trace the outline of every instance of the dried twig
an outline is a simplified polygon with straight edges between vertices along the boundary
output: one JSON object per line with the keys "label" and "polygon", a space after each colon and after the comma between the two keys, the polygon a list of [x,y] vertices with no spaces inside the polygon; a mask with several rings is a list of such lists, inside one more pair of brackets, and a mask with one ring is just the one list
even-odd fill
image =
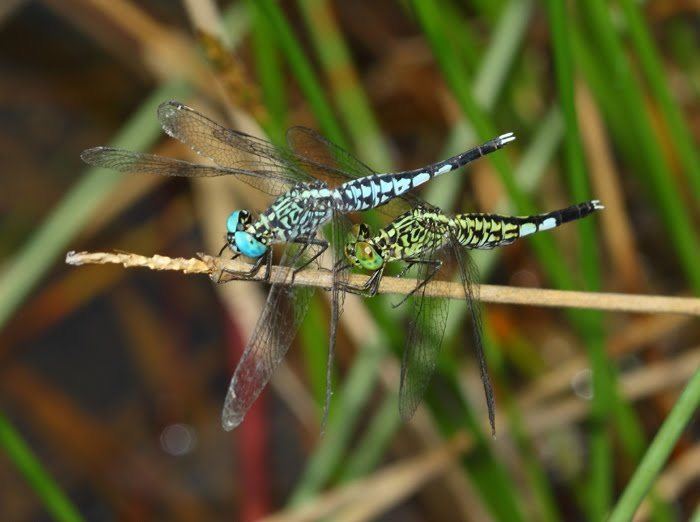
{"label": "dried twig", "polygon": [[[642,295],[611,293],[600,293],[511,287],[492,285],[480,285],[480,299],[484,302],[554,307],[583,308],[624,312],[649,313],[668,313],[700,315],[700,298]],[[81,252],[69,252],[66,256],[66,263],[74,265],[91,264],[121,264],[126,267],[144,267],[156,270],[172,270],[187,273],[198,273],[207,274],[216,278],[222,269],[245,271],[250,269],[252,265],[239,261],[199,254],[199,258],[173,258],[157,255],[150,257],[127,253]],[[332,273],[326,270],[306,269],[296,273],[294,284],[330,289],[332,282]],[[426,288],[426,295],[436,297],[446,297],[454,299],[465,299],[461,284],[447,281],[433,281]],[[415,288],[417,280],[391,277],[384,277],[379,288],[379,293],[406,294]],[[273,265],[270,277],[271,282],[284,282],[288,275],[288,269]],[[367,276],[352,274],[349,281],[352,285],[360,286],[367,280]],[[252,279],[265,280],[265,268]]]}

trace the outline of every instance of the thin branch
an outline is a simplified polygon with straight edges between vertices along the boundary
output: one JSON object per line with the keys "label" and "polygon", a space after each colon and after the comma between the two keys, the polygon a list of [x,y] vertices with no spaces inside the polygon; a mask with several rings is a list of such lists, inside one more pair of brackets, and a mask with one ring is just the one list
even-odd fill
{"label": "thin branch", "polygon": [[[670,313],[700,316],[700,298],[571,291],[512,287],[493,285],[479,285],[480,300],[484,302],[553,307],[582,308],[639,313]],[[173,258],[157,255],[149,257],[129,253],[79,252],[67,252],[66,263],[72,265],[95,264],[121,264],[125,267],[144,267],[156,270],[172,270],[190,274],[195,273],[207,274],[216,280],[221,270],[248,271],[253,266],[237,259],[233,260],[201,254],[196,258]],[[332,281],[332,272],[321,269],[305,269],[296,274],[293,284],[331,289]],[[461,283],[446,281],[434,281],[427,285],[425,295],[433,297],[447,297],[453,299],[464,299],[464,292]],[[379,288],[380,293],[405,295],[416,287],[416,279],[384,277]],[[284,283],[289,277],[290,271],[287,267],[273,266],[270,276],[270,282]],[[348,282],[354,286],[362,286],[366,281],[368,276],[351,274]],[[265,270],[261,269],[252,280],[265,280]]]}

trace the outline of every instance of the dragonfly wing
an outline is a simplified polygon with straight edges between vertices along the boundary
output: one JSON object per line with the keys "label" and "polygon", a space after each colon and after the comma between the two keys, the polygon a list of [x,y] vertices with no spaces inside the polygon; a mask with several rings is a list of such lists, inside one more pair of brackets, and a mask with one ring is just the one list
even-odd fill
{"label": "dragonfly wing", "polygon": [[285,179],[288,183],[313,181],[310,177],[294,163],[292,153],[265,140],[222,126],[195,110],[177,101],[167,101],[158,106],[158,118],[163,129],[168,135],[182,142],[199,154],[208,158],[221,167],[260,173],[257,183],[263,186],[268,182],[266,176],[272,176],[274,184],[280,178]]}
{"label": "dragonfly wing", "polygon": [[212,177],[230,175],[236,176],[245,182],[265,189],[266,193],[277,196],[289,190],[292,184],[281,178],[271,179],[263,185],[260,182],[260,177],[267,174],[238,169],[196,164],[172,158],[122,149],[102,146],[84,150],[81,154],[81,159],[86,163],[94,166],[112,169],[121,172],[154,174],[177,177]]}
{"label": "dragonfly wing", "polygon": [[329,347],[327,363],[326,384],[326,393],[322,421],[322,430],[324,429],[327,421],[332,393],[332,375],[335,347],[340,319],[342,314],[345,297],[345,291],[340,288],[348,283],[349,270],[346,266],[346,261],[344,255],[344,247],[352,225],[346,217],[335,212],[333,218],[326,232],[327,239],[332,251],[333,264],[332,269],[333,275],[331,291],[331,308],[329,332]]}
{"label": "dragonfly wing", "polygon": [[[446,298],[425,296],[426,285],[422,285],[409,299],[410,304],[413,308],[413,318],[410,324],[402,360],[399,399],[399,410],[402,420],[407,421],[413,416],[424,395],[436,367],[445,331],[448,314],[448,302]],[[423,256],[426,262],[419,265],[418,284],[434,275],[437,265],[440,260],[440,252],[437,248]]]}
{"label": "dragonfly wing", "polygon": [[[222,427],[228,431],[239,425],[243,420],[247,412],[267,384],[286,354],[295,336],[299,326],[308,308],[312,292],[311,288],[278,284],[273,284],[270,289],[266,303],[249,342],[234,372],[225,401],[222,416]],[[292,267],[288,267],[287,279],[291,279]]]}
{"label": "dragonfly wing", "polygon": [[229,387],[222,414],[222,424],[225,430],[231,430],[241,423],[246,413],[267,384],[286,354],[307,311],[313,292],[313,288],[286,284],[291,281],[294,269],[304,266],[307,262],[310,243],[288,243],[279,263],[284,271],[282,280],[271,285],[266,303],[249,342],[236,368]]}
{"label": "dragonfly wing", "polygon": [[289,127],[286,133],[286,137],[289,148],[299,157],[303,159],[309,166],[318,168],[318,177],[331,183],[340,181],[341,183],[349,179],[374,175],[375,171],[345,150],[331,142],[314,130],[300,126]]}
{"label": "dragonfly wing", "polygon": [[495,398],[492,384],[489,377],[487,364],[484,352],[482,338],[482,320],[478,286],[474,284],[478,279],[478,269],[455,237],[452,237],[450,247],[457,262],[459,272],[471,318],[475,350],[484,389],[492,435],[495,435]]}

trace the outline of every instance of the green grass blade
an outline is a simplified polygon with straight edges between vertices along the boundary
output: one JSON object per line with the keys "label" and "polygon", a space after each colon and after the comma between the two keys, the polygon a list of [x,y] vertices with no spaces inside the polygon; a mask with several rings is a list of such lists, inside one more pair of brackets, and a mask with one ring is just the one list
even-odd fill
{"label": "green grass blade", "polygon": [[49,474],[42,466],[40,462],[32,452],[20,435],[0,412],[0,445],[5,451],[10,459],[25,478],[31,487],[41,499],[46,509],[56,520],[64,522],[71,522],[83,520],[79,512]]}
{"label": "green grass blade", "polygon": [[401,427],[401,420],[398,414],[398,395],[394,391],[387,394],[384,400],[373,417],[371,422],[352,453],[346,461],[340,476],[340,481],[350,481],[371,472],[378,464],[384,456],[386,449],[396,432]]}
{"label": "green grass blade", "polygon": [[533,0],[511,0],[503,8],[491,37],[491,42],[481,62],[482,66],[475,78],[473,89],[474,97],[478,104],[484,107],[492,107],[506,84],[507,76],[511,70],[529,24],[533,9]]}
{"label": "green grass blade", "polygon": [[285,80],[275,36],[263,13],[257,8],[254,0],[248,0],[246,4],[252,20],[252,38],[256,75],[262,94],[262,101],[270,116],[265,129],[272,141],[279,144],[284,143],[287,117],[287,108]]}
{"label": "green grass blade", "polygon": [[558,511],[554,493],[547,478],[547,474],[541,464],[531,440],[526,432],[521,414],[513,391],[510,386],[504,363],[502,347],[496,345],[491,325],[485,320],[484,325],[484,338],[488,365],[494,381],[500,392],[502,408],[508,417],[510,433],[519,451],[519,456],[524,464],[523,469],[527,477],[527,483],[532,490],[539,520],[550,522],[556,522],[562,519]]}
{"label": "green grass blade", "polygon": [[255,5],[265,17],[277,39],[278,45],[285,55],[290,66],[324,134],[333,142],[348,149],[347,141],[322,88],[316,77],[312,67],[305,55],[303,50],[275,0],[258,0]]}
{"label": "green grass blade", "polygon": [[289,501],[289,505],[298,505],[312,497],[325,483],[335,470],[347,447],[355,424],[369,396],[377,377],[382,358],[386,355],[389,342],[384,336],[380,335],[375,344],[362,346],[349,373],[345,377],[339,395],[329,416],[326,434],[315,452],[309,459],[306,468]]}
{"label": "green grass blade", "polygon": [[607,84],[615,85],[619,94],[614,100],[619,104],[626,121],[625,130],[632,135],[637,154],[642,158],[644,167],[639,174],[644,174],[652,193],[656,198],[669,238],[687,277],[696,292],[700,291],[700,268],[696,262],[700,253],[700,245],[689,214],[682,204],[683,199],[673,181],[674,178],[659,149],[649,115],[646,110],[644,95],[635,79],[627,57],[615,31],[608,3],[600,0],[591,0],[578,5],[587,23],[592,40],[597,47],[596,54],[606,68]]}
{"label": "green grass blade", "polygon": [[381,171],[390,171],[392,166],[391,156],[365,94],[361,87],[352,58],[334,17],[331,6],[327,0],[299,0],[298,4],[304,18],[322,67],[330,83],[335,102],[352,138],[356,150],[361,158],[374,168]]}
{"label": "green grass blade", "polygon": [[[490,85],[479,102],[490,109],[495,105],[498,93],[502,92],[500,84],[507,78],[507,71],[490,63],[491,60],[512,64],[514,57],[520,48],[524,34],[522,19],[529,19],[530,12],[522,9],[523,4],[532,8],[531,3],[514,0],[508,4],[499,20],[495,38],[490,43],[491,47],[485,54],[474,85]],[[536,133],[530,149],[525,153],[522,163],[518,169],[515,178],[529,190],[533,189],[545,167],[549,164],[561,136],[562,122],[557,110],[549,113]],[[382,451],[370,445],[373,443],[380,444],[382,440],[369,434],[384,433],[383,446],[387,444],[390,437],[386,432],[390,426],[400,427],[396,414],[388,408],[391,398],[387,398],[384,404],[373,418],[366,435],[361,441],[348,459],[348,469],[344,470],[343,476],[367,472],[377,464],[377,460],[366,458],[366,453],[370,447],[376,455],[381,455]],[[462,177],[443,178],[442,183],[434,183],[426,187],[426,198],[444,208],[452,208]],[[465,142],[473,142],[473,135],[465,126],[458,138],[453,141],[452,148],[443,155],[455,153],[463,148]],[[464,316],[464,307],[455,302],[450,311],[450,324],[447,331],[454,331],[457,325]],[[501,482],[498,489],[504,491],[509,481]],[[512,38],[516,34],[520,38]]]}
{"label": "green grass blade", "polygon": [[656,435],[613,510],[608,522],[621,522],[631,520],[636,510],[651,487],[685,428],[700,407],[700,371],[698,369],[691,379]]}
{"label": "green grass blade", "polygon": [[[597,313],[585,312],[590,329],[586,344],[593,373],[593,402],[591,410],[593,421],[589,436],[591,452],[588,508],[590,520],[599,520],[603,518],[611,502],[613,473],[610,443],[608,439],[607,428],[611,404],[608,364],[602,339],[602,316]],[[570,17],[565,4],[557,0],[548,0],[547,5],[554,51],[556,79],[559,100],[565,124],[565,155],[566,169],[575,201],[591,200],[577,116],[574,93],[573,54],[571,49],[569,21]],[[595,290],[600,288],[600,274],[597,243],[593,220],[582,220],[576,223],[580,232],[581,264],[587,289]]]}
{"label": "green grass blade", "polygon": [[325,400],[326,386],[327,347],[325,344],[328,334],[327,314],[323,307],[322,296],[316,294],[312,300],[300,331],[300,344],[304,354],[303,358],[306,368],[309,384],[314,398],[319,405],[323,405]]}
{"label": "green grass blade", "polygon": [[673,98],[666,82],[667,75],[646,23],[643,18],[638,4],[631,0],[620,0],[628,24],[631,37],[641,68],[665,118],[673,145],[676,147],[683,170],[690,184],[696,200],[700,203],[700,158],[690,130],[677,103]]}
{"label": "green grass blade", "polygon": [[698,505],[693,514],[691,519],[692,521],[693,522],[700,522],[700,505]]}

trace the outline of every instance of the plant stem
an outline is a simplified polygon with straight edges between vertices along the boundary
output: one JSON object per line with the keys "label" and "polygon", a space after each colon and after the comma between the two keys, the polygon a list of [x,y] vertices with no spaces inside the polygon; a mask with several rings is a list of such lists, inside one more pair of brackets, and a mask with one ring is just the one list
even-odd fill
{"label": "plant stem", "polygon": [[684,429],[700,405],[700,370],[697,371],[689,382],[655,437],[612,512],[608,522],[621,522],[631,520],[635,512],[663,466]]}
{"label": "plant stem", "polygon": [[14,464],[43,502],[46,509],[57,521],[78,521],[83,520],[79,512],[44,468],[28,446],[22,439],[20,435],[0,412],[0,446],[4,448],[7,454]]}

